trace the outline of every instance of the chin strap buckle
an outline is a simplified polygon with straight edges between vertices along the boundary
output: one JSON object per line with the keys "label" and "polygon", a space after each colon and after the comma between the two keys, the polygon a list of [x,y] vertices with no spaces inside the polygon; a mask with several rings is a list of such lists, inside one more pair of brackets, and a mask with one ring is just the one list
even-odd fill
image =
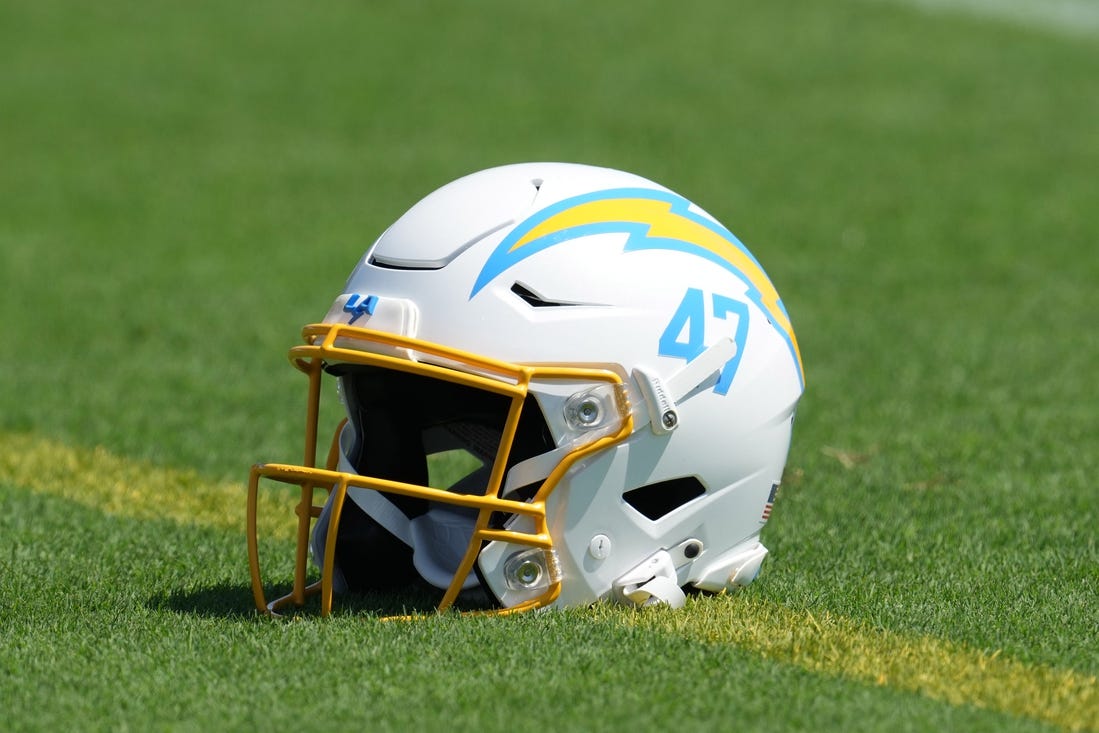
{"label": "chin strap buckle", "polygon": [[685,606],[686,596],[679,584],[673,559],[667,551],[661,550],[615,581],[613,585],[616,594],[620,600],[641,608],[662,603],[677,609]]}

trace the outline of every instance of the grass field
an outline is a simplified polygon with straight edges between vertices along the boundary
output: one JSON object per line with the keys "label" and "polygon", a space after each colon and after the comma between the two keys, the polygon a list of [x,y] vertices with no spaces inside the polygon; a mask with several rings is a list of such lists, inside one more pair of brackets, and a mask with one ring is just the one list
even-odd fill
{"label": "grass field", "polygon": [[[1084,21],[1039,23],[1041,2],[958,2],[832,2],[392,3],[67,2],[12,0],[0,4],[0,591],[0,728],[7,730],[438,730],[936,730],[981,731],[1099,730],[1099,419],[1096,414],[1099,349],[1099,30],[1087,3],[1060,2]],[[493,164],[532,159],[575,160],[633,170],[679,190],[727,223],[763,262],[791,311],[808,377],[782,493],[763,538],[772,552],[757,583],[737,595],[693,598],[681,613],[604,607],[514,618],[435,617],[388,624],[345,611],[328,620],[268,621],[252,611],[243,530],[245,476],[255,460],[298,460],[305,383],[284,359],[302,324],[320,319],[363,248],[412,202],[446,180]],[[287,559],[292,544],[275,535],[264,548]]]}

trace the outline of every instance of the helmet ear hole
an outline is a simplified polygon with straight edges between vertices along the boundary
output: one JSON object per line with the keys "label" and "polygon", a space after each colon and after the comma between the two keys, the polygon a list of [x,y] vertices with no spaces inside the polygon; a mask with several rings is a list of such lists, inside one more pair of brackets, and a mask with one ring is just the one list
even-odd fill
{"label": "helmet ear hole", "polygon": [[705,494],[705,488],[695,476],[688,476],[655,483],[630,490],[623,494],[623,499],[633,508],[652,521],[656,521],[696,498]]}

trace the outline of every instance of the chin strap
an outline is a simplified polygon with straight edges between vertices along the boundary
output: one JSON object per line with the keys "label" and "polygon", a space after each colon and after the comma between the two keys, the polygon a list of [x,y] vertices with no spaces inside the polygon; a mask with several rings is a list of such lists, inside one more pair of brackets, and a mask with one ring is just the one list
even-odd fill
{"label": "chin strap", "polygon": [[406,545],[413,546],[413,534],[411,528],[411,522],[407,517],[398,507],[376,491],[351,486],[348,491],[348,497],[376,522]]}
{"label": "chin strap", "polygon": [[686,596],[679,584],[672,558],[668,551],[661,550],[614,582],[614,589],[620,599],[639,607],[644,607],[662,603],[677,609],[685,606]]}

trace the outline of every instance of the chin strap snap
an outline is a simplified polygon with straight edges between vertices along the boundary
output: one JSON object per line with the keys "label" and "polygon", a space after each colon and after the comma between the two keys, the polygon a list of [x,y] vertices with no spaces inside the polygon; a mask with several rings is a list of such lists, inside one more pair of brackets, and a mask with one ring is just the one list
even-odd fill
{"label": "chin strap snap", "polygon": [[620,600],[642,607],[663,603],[673,608],[682,608],[687,600],[685,594],[679,585],[673,560],[667,551],[661,550],[614,582],[614,589]]}

